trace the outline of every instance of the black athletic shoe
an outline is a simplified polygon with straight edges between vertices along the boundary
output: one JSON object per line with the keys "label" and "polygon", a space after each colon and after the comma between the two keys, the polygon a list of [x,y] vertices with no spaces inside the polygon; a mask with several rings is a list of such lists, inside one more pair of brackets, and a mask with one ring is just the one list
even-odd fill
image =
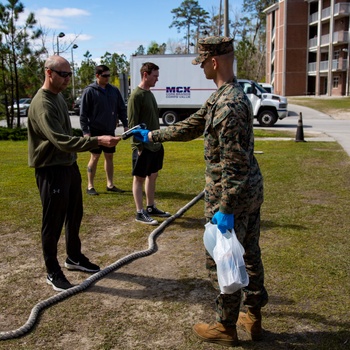
{"label": "black athletic shoe", "polygon": [[147,214],[152,216],[165,217],[169,217],[172,215],[168,212],[165,212],[159,209],[155,206],[154,205],[152,206],[147,206]]}
{"label": "black athletic shoe", "polygon": [[118,188],[115,186],[111,187],[110,189],[110,187],[106,187],[106,190],[109,191],[119,193],[123,193],[126,191],[124,190],[123,190],[119,188]]}
{"label": "black athletic shoe", "polygon": [[83,255],[82,254],[80,258],[77,262],[67,257],[65,264],[65,267],[70,270],[78,270],[86,272],[94,273],[100,271],[100,267],[95,264],[91,263],[88,258]]}
{"label": "black athletic shoe", "polygon": [[157,225],[158,223],[158,221],[152,218],[148,215],[146,211],[142,210],[142,212],[136,214],[136,218],[135,221],[146,224],[153,225]]}
{"label": "black athletic shoe", "polygon": [[63,291],[73,287],[73,286],[66,278],[62,271],[60,270],[61,271],[52,274],[48,274],[47,277],[47,284],[51,285],[55,291]]}
{"label": "black athletic shoe", "polygon": [[89,189],[87,189],[87,194],[92,195],[99,195],[99,194],[93,187]]}

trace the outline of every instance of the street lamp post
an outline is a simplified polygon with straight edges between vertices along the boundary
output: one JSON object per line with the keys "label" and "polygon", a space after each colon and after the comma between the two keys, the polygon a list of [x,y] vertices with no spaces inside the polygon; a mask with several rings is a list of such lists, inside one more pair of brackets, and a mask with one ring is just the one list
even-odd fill
{"label": "street lamp post", "polygon": [[225,0],[224,15],[224,36],[228,37],[229,35],[229,1],[227,0]]}
{"label": "street lamp post", "polygon": [[57,55],[59,55],[59,38],[61,38],[65,36],[65,33],[61,32],[60,32],[57,37]]}
{"label": "street lamp post", "polygon": [[77,46],[79,45],[74,44],[71,49],[72,68],[72,92],[73,102],[75,99],[75,81],[74,76],[75,76],[74,72],[74,70],[75,72],[74,67],[73,50],[79,47]]}

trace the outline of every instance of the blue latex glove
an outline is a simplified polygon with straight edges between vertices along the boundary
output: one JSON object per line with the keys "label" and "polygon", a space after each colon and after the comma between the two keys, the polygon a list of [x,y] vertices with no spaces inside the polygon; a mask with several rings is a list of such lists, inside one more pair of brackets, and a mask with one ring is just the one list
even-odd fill
{"label": "blue latex glove", "polygon": [[219,211],[217,211],[214,215],[211,220],[214,225],[215,223],[218,227],[218,228],[222,234],[225,234],[227,230],[232,230],[234,226],[234,214],[225,214]]}
{"label": "blue latex glove", "polygon": [[136,139],[145,143],[149,143],[150,142],[148,138],[148,134],[150,131],[151,130],[143,129],[136,129],[131,131],[133,135]]}

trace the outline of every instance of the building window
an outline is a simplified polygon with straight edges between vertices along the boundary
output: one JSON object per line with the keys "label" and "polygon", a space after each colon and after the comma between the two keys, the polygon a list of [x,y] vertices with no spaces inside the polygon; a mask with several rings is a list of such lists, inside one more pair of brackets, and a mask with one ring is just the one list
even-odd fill
{"label": "building window", "polygon": [[339,76],[334,76],[333,79],[333,88],[338,88],[339,80]]}
{"label": "building window", "polygon": [[336,50],[335,52],[334,50],[334,59],[339,59],[340,55],[340,50]]}

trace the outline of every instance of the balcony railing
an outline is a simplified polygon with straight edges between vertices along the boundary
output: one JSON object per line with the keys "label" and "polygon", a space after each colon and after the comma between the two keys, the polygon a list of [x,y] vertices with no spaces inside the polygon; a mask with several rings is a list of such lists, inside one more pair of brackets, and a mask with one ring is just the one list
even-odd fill
{"label": "balcony railing", "polygon": [[334,16],[345,15],[349,15],[350,13],[350,3],[336,3],[334,7]]}
{"label": "balcony railing", "polygon": [[[334,5],[334,12],[333,17],[339,16],[343,16],[350,15],[350,3],[338,3]],[[329,18],[331,13],[331,7],[327,7],[321,11],[321,20],[323,20]],[[309,16],[309,23],[317,22],[319,13],[315,12]]]}
{"label": "balcony railing", "polygon": [[309,16],[309,23],[312,23],[318,21],[318,12],[316,12],[312,14]]}
{"label": "balcony railing", "polygon": [[347,59],[344,59],[340,58],[342,59],[332,60],[332,70],[335,71],[346,71],[347,69]]}
{"label": "balcony railing", "polygon": [[321,38],[321,46],[324,45],[328,45],[330,42],[330,35],[328,34],[324,35],[322,35]]}
{"label": "balcony railing", "polygon": [[[332,44],[347,43],[349,42],[349,32],[345,31],[337,31],[339,32],[334,32],[333,38],[332,42],[334,43]],[[329,45],[330,43],[330,34],[326,34],[321,36],[321,40],[320,45],[322,46]],[[317,38],[311,38],[313,39],[309,39],[309,48],[311,48],[317,46]]]}
{"label": "balcony railing", "polygon": [[349,32],[345,31],[337,31],[339,32],[335,32],[333,38],[333,43],[343,43],[343,42],[347,43],[349,40]]}
{"label": "balcony railing", "polygon": [[[347,70],[348,60],[346,59],[341,58],[339,59],[335,59],[331,61],[332,67],[332,71],[345,71]],[[328,72],[329,68],[329,61],[321,61],[319,71],[322,72]],[[308,73],[316,72],[317,70],[317,62],[312,62],[308,63]]]}
{"label": "balcony railing", "polygon": [[320,72],[324,71],[328,71],[329,69],[329,62],[328,60],[326,61],[321,61],[320,64]]}
{"label": "balcony railing", "polygon": [[309,40],[309,48],[317,47],[317,37],[314,38],[310,39]]}
{"label": "balcony railing", "polygon": [[321,14],[321,18],[322,20],[326,18],[330,17],[331,9],[331,7],[329,7],[324,9],[323,9]]}
{"label": "balcony railing", "polygon": [[316,72],[316,67],[317,63],[316,62],[312,62],[308,64],[308,70],[309,74],[311,72]]}

